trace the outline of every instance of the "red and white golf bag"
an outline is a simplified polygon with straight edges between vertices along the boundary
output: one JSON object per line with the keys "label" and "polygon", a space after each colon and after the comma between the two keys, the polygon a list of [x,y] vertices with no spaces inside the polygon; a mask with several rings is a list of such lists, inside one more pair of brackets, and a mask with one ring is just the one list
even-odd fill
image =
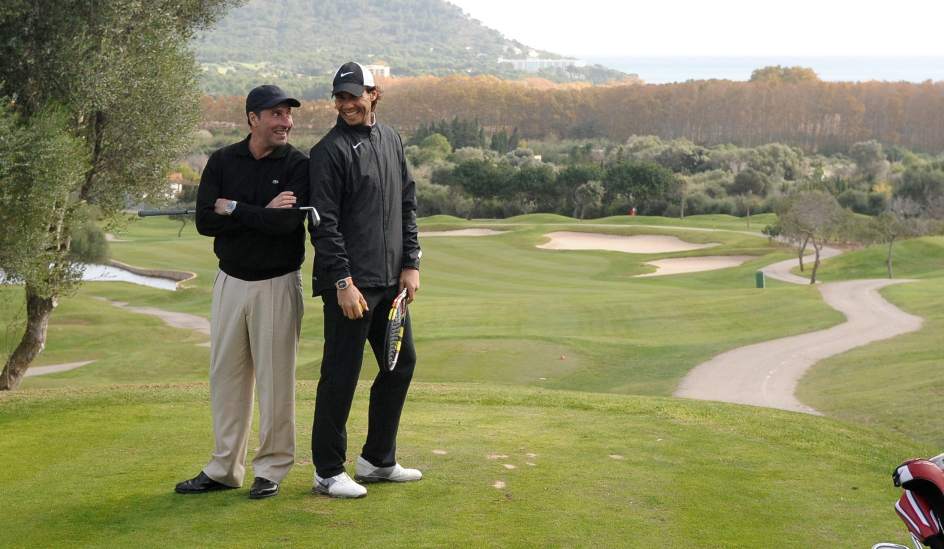
{"label": "red and white golf bag", "polygon": [[900,465],[893,474],[894,485],[903,488],[903,493],[895,506],[896,511],[910,532],[916,547],[926,546],[935,549],[944,549],[944,526],[941,518],[944,514],[944,471],[941,466],[944,462],[944,453],[930,460],[920,459],[911,459]]}

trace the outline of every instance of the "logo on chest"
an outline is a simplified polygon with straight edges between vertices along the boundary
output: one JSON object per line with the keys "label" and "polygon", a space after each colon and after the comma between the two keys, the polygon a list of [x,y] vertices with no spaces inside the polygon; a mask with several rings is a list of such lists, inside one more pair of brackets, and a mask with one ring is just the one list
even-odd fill
{"label": "logo on chest", "polygon": [[271,182],[272,185],[278,185],[280,183],[278,179],[273,179]]}

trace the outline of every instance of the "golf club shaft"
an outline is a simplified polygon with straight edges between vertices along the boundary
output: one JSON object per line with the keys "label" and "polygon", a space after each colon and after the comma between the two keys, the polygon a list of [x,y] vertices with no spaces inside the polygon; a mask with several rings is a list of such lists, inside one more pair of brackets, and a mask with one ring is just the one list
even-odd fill
{"label": "golf club shaft", "polygon": [[196,210],[194,209],[169,209],[165,210],[138,210],[138,216],[142,217],[157,216],[187,215],[194,214]]}
{"label": "golf club shaft", "polygon": [[[196,209],[169,209],[165,210],[138,210],[138,216],[142,217],[157,216],[190,215],[195,213]],[[297,208],[297,210],[304,210],[308,211],[308,215],[311,222],[312,226],[318,226],[320,223],[320,217],[317,211],[314,207],[309,206]]]}

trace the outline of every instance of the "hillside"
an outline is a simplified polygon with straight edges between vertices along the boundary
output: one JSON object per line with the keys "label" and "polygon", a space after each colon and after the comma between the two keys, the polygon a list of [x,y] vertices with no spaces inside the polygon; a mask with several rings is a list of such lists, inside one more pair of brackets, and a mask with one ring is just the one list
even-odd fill
{"label": "hillside", "polygon": [[[212,94],[244,94],[247,85],[262,76],[289,85],[307,97],[324,97],[332,71],[341,63],[351,59],[390,66],[392,76],[467,74],[491,74],[506,77],[518,77],[524,74],[513,70],[510,64],[498,64],[498,58],[524,59],[534,50],[483,25],[456,6],[442,0],[253,0],[233,10],[212,30],[199,37],[194,45],[198,60],[205,69],[204,90]],[[559,81],[587,80],[604,81],[622,78],[625,74],[598,66],[545,71],[539,75]],[[536,50],[535,55],[548,59],[561,59],[560,55]]]}

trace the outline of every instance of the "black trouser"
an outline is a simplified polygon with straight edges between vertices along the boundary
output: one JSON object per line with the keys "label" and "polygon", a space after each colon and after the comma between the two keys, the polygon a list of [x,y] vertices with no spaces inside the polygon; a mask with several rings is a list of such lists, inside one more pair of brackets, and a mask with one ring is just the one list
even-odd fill
{"label": "black trouser", "polygon": [[409,315],[397,365],[393,372],[387,371],[383,359],[387,316],[398,289],[394,286],[385,288],[359,288],[368,303],[369,310],[362,319],[348,320],[338,305],[336,291],[330,290],[322,294],[324,305],[324,350],[316,403],[312,436],[312,455],[318,476],[328,478],[344,471],[347,442],[346,426],[363,358],[365,342],[369,340],[380,370],[371,387],[367,439],[361,455],[373,465],[380,467],[393,466],[396,462],[396,439],[401,412],[415,367],[416,358]]}

